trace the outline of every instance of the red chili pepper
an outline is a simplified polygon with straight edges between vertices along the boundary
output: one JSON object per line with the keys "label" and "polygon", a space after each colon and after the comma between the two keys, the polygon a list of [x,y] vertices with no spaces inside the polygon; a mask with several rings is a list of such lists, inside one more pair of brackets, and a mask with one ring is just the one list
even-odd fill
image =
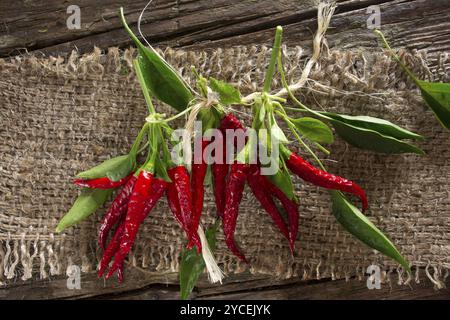
{"label": "red chili pepper", "polygon": [[252,165],[250,171],[251,171],[248,177],[248,183],[254,195],[261,205],[271,217],[273,221],[278,227],[281,232],[286,238],[291,243],[289,232],[285,222],[282,217],[272,198],[272,196],[267,188],[267,185],[265,177],[261,176],[260,168],[256,165]]}
{"label": "red chili pepper", "polygon": [[193,233],[191,239],[191,227],[193,210],[192,203],[192,197],[190,187],[190,178],[185,166],[178,166],[173,168],[172,168],[167,171],[169,176],[172,181],[167,188],[167,198],[169,206],[176,219],[184,231],[185,231],[189,241],[188,249],[191,244],[195,244],[199,253],[201,252],[201,242],[197,232]]}
{"label": "red chili pepper", "polygon": [[239,211],[239,206],[242,199],[244,189],[250,168],[249,164],[236,163],[232,164],[225,191],[226,198],[225,207],[223,218],[223,227],[226,243],[229,249],[239,258],[246,263],[247,260],[237,247],[234,241],[234,233],[236,228],[236,224]]}
{"label": "red chili pepper", "polygon": [[189,239],[192,239],[197,232],[198,227],[200,222],[201,214],[203,210],[204,194],[204,180],[206,175],[207,169],[207,163],[205,162],[203,157],[205,148],[209,145],[210,141],[203,138],[202,143],[202,148],[201,159],[197,159],[192,166],[191,182],[192,204],[193,211],[192,220],[191,226],[189,234]]}
{"label": "red chili pepper", "polygon": [[340,190],[346,192],[353,194],[361,199],[363,212],[367,209],[368,203],[366,195],[363,189],[358,185],[352,181],[316,168],[299,156],[291,152],[289,156],[286,160],[286,164],[290,171],[294,173],[304,180],[324,188]]}
{"label": "red chili pepper", "polygon": [[[225,197],[226,179],[229,169],[229,165],[225,163],[219,164],[213,163],[211,167],[212,170],[212,174],[214,182],[214,194],[217,213],[218,217],[223,217],[223,213],[225,208]],[[225,162],[225,158],[223,161]],[[225,155],[225,150],[224,153]]]}
{"label": "red chili pepper", "polygon": [[106,277],[107,279],[113,274],[115,270],[119,269],[134,243],[140,225],[153,208],[164,193],[167,187],[167,182],[161,179],[154,178],[152,173],[142,170],[139,175],[129,201],[128,209],[125,221],[125,225],[119,248],[115,254],[113,264]]}
{"label": "red chili pepper", "polygon": [[264,189],[270,193],[280,201],[288,217],[289,225],[289,241],[291,252],[294,252],[295,242],[298,232],[298,219],[299,221],[298,203],[295,201],[290,199],[285,195],[283,191],[269,181],[267,177],[261,175],[261,183]]}
{"label": "red chili pepper", "polygon": [[128,181],[116,197],[106,214],[104,215],[102,223],[99,232],[98,242],[101,248],[105,249],[106,245],[106,241],[110,230],[126,213],[129,200],[136,182],[137,178],[133,175]]}
{"label": "red chili pepper", "polygon": [[226,179],[229,169],[229,164],[226,163],[226,156],[227,152],[226,143],[226,129],[233,129],[235,130],[240,129],[245,129],[241,123],[233,114],[229,113],[222,118],[220,123],[219,130],[221,130],[223,136],[223,140],[222,155],[223,153],[222,163],[212,163],[212,173],[214,181],[214,193],[217,212],[218,216],[222,217],[224,212],[225,206],[225,197]]}
{"label": "red chili pepper", "polygon": [[242,124],[239,119],[235,117],[232,113],[228,113],[221,119],[220,126],[221,129],[233,129],[238,130],[236,129],[241,129],[243,130],[244,128]]}
{"label": "red chili pepper", "polygon": [[[120,246],[121,239],[125,228],[125,221],[123,220],[116,229],[113,237],[109,243],[107,248],[104,251],[100,264],[98,272],[98,277],[102,277],[103,274],[112,258],[115,254],[119,248]],[[122,282],[120,278],[120,272],[119,275],[119,281]]]}
{"label": "red chili pepper", "polygon": [[85,180],[87,179],[78,179],[74,180],[74,184],[75,184],[79,186],[88,188],[107,189],[116,188],[122,186],[127,183],[134,173],[131,173],[131,174],[117,181],[113,181],[106,177],[91,179]]}

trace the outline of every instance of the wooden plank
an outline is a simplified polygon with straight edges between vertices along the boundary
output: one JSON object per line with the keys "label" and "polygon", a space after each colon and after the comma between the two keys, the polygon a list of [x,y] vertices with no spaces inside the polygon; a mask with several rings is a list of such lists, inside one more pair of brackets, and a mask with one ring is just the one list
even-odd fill
{"label": "wooden plank", "polygon": [[[67,30],[66,21],[69,15],[65,12],[69,4],[54,0],[42,2],[33,0],[19,3],[13,6],[4,2],[0,6],[0,22],[2,34],[0,44],[0,55],[14,54],[16,48],[26,48],[30,51],[53,46],[66,49],[60,51],[69,52],[76,47],[82,51],[91,50],[94,45],[104,48],[115,45],[126,46],[132,43],[122,28],[118,15],[118,10],[122,3],[114,0],[103,1],[100,7],[96,1],[88,0],[77,1],[81,11],[81,22],[82,26],[80,30]],[[295,1],[285,1],[275,2],[267,0],[256,2],[252,0],[233,1],[219,0],[198,0],[194,1],[178,0],[157,0],[151,5],[143,25],[144,32],[156,42],[167,39],[172,38],[175,42],[186,34],[198,32],[214,26],[218,28],[222,28],[242,20],[256,20],[262,16],[307,8],[311,8],[311,1],[305,1],[303,5],[295,4]],[[140,12],[149,0],[140,0],[126,3],[125,8],[126,17],[130,25],[135,25]]]}
{"label": "wooden plank", "polygon": [[[381,28],[385,33],[393,48],[426,49],[429,53],[450,51],[450,2],[445,0],[431,1],[421,1],[392,1],[380,4],[381,14]],[[336,12],[331,21],[327,36],[328,45],[332,48],[380,48],[380,45],[373,33],[366,28],[368,16],[365,6],[357,10],[346,11],[338,6]],[[274,31],[270,29],[249,34],[234,36],[215,41],[214,36],[210,35],[213,41],[196,43],[193,47],[197,48],[220,47],[230,46],[235,43],[246,45],[257,43],[271,44]],[[284,41],[290,45],[297,44],[307,49],[311,47],[311,33],[317,29],[316,18],[288,24],[284,28]],[[195,42],[195,38],[186,35],[183,39],[185,46]]]}
{"label": "wooden plank", "polygon": [[116,278],[112,278],[106,281],[98,278],[95,273],[82,274],[81,279],[81,290],[71,290],[67,288],[67,278],[63,276],[53,277],[49,279],[39,280],[20,281],[14,284],[8,284],[8,286],[0,289],[0,299],[59,299],[83,299],[95,297],[101,297],[105,295],[111,295],[118,294],[122,292],[132,292],[138,290],[145,290],[146,286],[154,285],[158,287],[162,287],[177,283],[177,274],[152,274],[136,268],[127,270],[126,279],[121,285]]}
{"label": "wooden plank", "polygon": [[198,296],[198,299],[262,299],[289,300],[293,299],[297,300],[304,299],[308,300],[312,299],[327,300],[351,300],[355,299],[359,300],[370,299],[394,300],[411,299],[439,299],[446,300],[450,298],[450,289],[435,290],[431,285],[429,281],[424,281],[419,284],[413,284],[412,287],[395,284],[391,287],[385,284],[379,290],[375,289],[369,290],[366,285],[365,281],[360,281],[353,279],[347,282],[345,280],[327,281],[315,281],[304,283],[298,282],[285,285],[278,285],[267,288],[259,288],[255,290],[242,290],[236,293],[228,293],[213,295]]}
{"label": "wooden plank", "polygon": [[[435,290],[431,282],[427,279],[423,279],[419,284],[413,283],[409,286],[393,284],[382,284],[381,290],[368,290],[365,280],[350,279],[350,281],[325,279],[309,281],[303,281],[297,278],[282,280],[262,275],[252,275],[248,273],[229,275],[222,285],[210,284],[203,276],[192,296],[195,299],[450,299],[450,289]],[[179,299],[179,291],[177,274],[155,275],[136,268],[132,268],[127,271],[126,280],[123,284],[118,284],[115,278],[107,281],[99,280],[94,273],[82,275],[81,290],[67,290],[66,277],[60,277],[50,280],[41,280],[15,284],[0,290],[0,299],[132,299],[136,300]],[[447,287],[450,287],[450,279],[447,279]]]}
{"label": "wooden plank", "polygon": [[[311,34],[316,28],[316,12],[311,4],[313,1],[298,2],[293,0],[275,1],[264,0],[256,2],[252,0],[230,1],[221,0],[169,1],[156,1],[142,25],[143,32],[154,44],[178,47],[190,47],[201,48],[224,47],[240,44],[270,44],[273,36],[273,27],[278,24],[285,25],[285,40],[290,44],[297,44],[309,49],[311,42]],[[67,53],[76,48],[81,52],[91,51],[94,45],[104,49],[110,46],[128,47],[131,43],[117,17],[118,2],[111,0],[105,1],[98,9],[91,0],[80,1],[83,28],[78,31],[68,31],[65,25],[65,20],[68,15],[59,1],[49,1],[42,5],[31,5],[36,1],[27,1],[18,6],[8,6],[0,7],[0,19],[3,33],[0,37],[0,56],[17,53],[17,48],[24,47],[31,51],[37,50],[47,54],[56,54]],[[353,0],[340,2],[327,37],[331,47],[350,48],[378,48],[379,44],[366,26],[367,15],[366,10],[368,5],[379,4],[381,9],[381,23],[394,47],[406,47],[410,49],[420,49],[427,48],[429,52],[450,51],[450,2],[446,0],[425,1],[419,0],[411,1]],[[131,25],[135,25],[140,10],[147,1],[137,1],[126,5],[127,18]]]}

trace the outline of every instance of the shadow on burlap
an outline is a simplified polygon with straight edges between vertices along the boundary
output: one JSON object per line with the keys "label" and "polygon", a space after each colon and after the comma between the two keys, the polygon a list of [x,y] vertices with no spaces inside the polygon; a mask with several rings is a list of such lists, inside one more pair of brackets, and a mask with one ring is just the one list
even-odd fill
{"label": "shadow on burlap", "polygon": [[[53,233],[58,221],[73,203],[80,189],[70,184],[75,174],[111,157],[127,152],[145,117],[145,102],[131,66],[134,49],[122,52],[112,47],[105,56],[97,50],[89,55],[79,56],[74,52],[69,59],[24,57],[0,61],[0,151],[0,284],[19,279],[42,278],[65,273],[68,265],[77,264],[87,273],[95,269],[101,253],[96,244],[97,230],[104,208],[79,225],[61,234]],[[320,60],[320,67],[311,72],[310,88],[299,93],[299,97],[310,106],[350,114],[364,114],[385,118],[426,136],[427,141],[420,144],[427,154],[424,158],[416,155],[384,155],[363,151],[347,145],[337,137],[330,156],[321,156],[331,171],[356,181],[366,189],[370,202],[369,217],[396,245],[413,267],[426,267],[426,276],[437,286],[441,286],[450,266],[450,135],[438,125],[431,112],[427,110],[418,92],[385,53],[332,51]],[[335,221],[327,192],[295,180],[300,203],[300,226],[295,257],[291,257],[287,242],[248,192],[243,198],[235,239],[252,263],[250,267],[237,261],[227,250],[220,232],[218,241],[219,245],[215,255],[221,267],[228,273],[248,270],[282,278],[299,277],[306,279],[362,277],[368,266],[374,263],[381,266],[385,280],[403,283],[422,279],[425,274],[417,268],[409,278],[396,263],[358,242]],[[204,76],[212,76],[238,85],[243,93],[249,93],[261,87],[270,49],[263,47],[238,47],[230,49],[204,52],[165,51],[164,56],[187,78],[191,78],[190,66],[194,65]],[[157,273],[178,271],[179,253],[186,241],[163,200],[146,220],[140,231],[129,262]],[[449,82],[448,59],[439,57],[432,72],[427,70],[424,55],[402,53],[404,57],[422,78]],[[285,51],[288,77],[291,81],[299,78],[304,62],[301,47]],[[207,196],[203,221],[207,224],[213,221],[214,207],[210,191]],[[170,112],[167,108],[157,105],[160,112]],[[281,87],[276,78],[273,87]]]}

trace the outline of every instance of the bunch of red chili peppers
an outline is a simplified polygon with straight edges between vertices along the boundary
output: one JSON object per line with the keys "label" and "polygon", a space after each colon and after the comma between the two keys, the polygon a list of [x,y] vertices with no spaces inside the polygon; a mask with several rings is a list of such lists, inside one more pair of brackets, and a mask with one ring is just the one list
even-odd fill
{"label": "bunch of red chili peppers", "polygon": [[[98,242],[104,253],[99,266],[98,275],[102,276],[112,260],[114,260],[106,276],[108,278],[117,270],[120,281],[123,276],[123,263],[134,243],[140,225],[165,193],[169,207],[188,239],[188,247],[196,246],[200,253],[202,248],[201,242],[197,233],[203,207],[204,191],[204,182],[208,166],[204,159],[203,153],[211,141],[203,137],[201,161],[194,161],[190,175],[184,165],[176,165],[172,162],[163,134],[165,127],[158,124],[149,123],[144,126],[142,132],[148,132],[151,145],[146,161],[135,171],[114,182],[106,176],[92,179],[76,179],[74,183],[85,188],[104,189],[121,188],[109,209],[104,216],[99,231]],[[227,144],[223,142],[223,161],[211,165],[217,215],[221,218],[226,243],[230,250],[243,261],[247,261],[245,257],[238,249],[234,241],[234,235],[240,204],[246,182],[250,187],[256,198],[288,241],[293,253],[298,230],[298,201],[293,193],[286,193],[267,176],[262,175],[260,165],[235,161],[231,164],[226,163],[227,153]],[[361,198],[363,208],[367,208],[367,200],[363,190],[353,182],[316,168],[282,145],[281,160],[289,170],[304,180],[322,187],[349,192]],[[218,127],[224,136],[231,130],[244,130],[243,124],[231,113],[223,114]],[[108,244],[108,239],[112,229],[115,230]],[[242,152],[252,143],[249,139]]]}
{"label": "bunch of red chili peppers", "polygon": [[[98,242],[103,251],[103,256],[99,264],[98,275],[102,276],[106,272],[107,279],[117,270],[119,278],[122,282],[124,261],[135,242],[139,227],[164,194],[170,209],[187,239],[187,248],[196,247],[199,254],[208,245],[201,236],[201,224],[206,178],[210,169],[214,191],[217,216],[221,221],[226,244],[232,253],[243,261],[249,262],[235,243],[234,238],[240,205],[246,184],[288,242],[293,254],[298,232],[299,204],[290,175],[291,172],[305,181],[324,188],[345,192],[358,197],[362,203],[363,212],[368,206],[368,201],[362,188],[355,183],[339,176],[326,172],[324,168],[317,168],[286,147],[288,141],[276,121],[276,115],[285,120],[304,147],[310,150],[293,129],[281,103],[287,100],[269,93],[275,66],[280,49],[280,35],[276,38],[262,93],[258,93],[250,103],[242,103],[240,93],[230,85],[214,79],[205,79],[197,74],[197,95],[161,57],[143,46],[127,26],[122,15],[125,27],[139,47],[139,57],[133,62],[150,114],[132,146],[129,154],[108,160],[100,165],[80,174],[74,182],[85,189],[72,208],[56,228],[58,232],[79,222],[91,214],[107,200],[113,189],[121,188],[104,216],[99,229]],[[186,163],[173,161],[168,147],[172,131],[167,122],[189,112],[203,122],[203,134],[207,129],[218,128],[223,137],[220,151],[222,159],[209,165],[206,161],[205,151],[213,140],[204,134],[201,139],[201,154],[195,154],[192,166],[189,171]],[[238,146],[235,140],[230,145],[236,147],[236,157],[229,149],[226,137],[229,133],[238,130],[245,133],[244,125],[226,108],[233,104],[244,105],[252,110],[253,120],[251,127],[257,134],[246,136],[244,146]],[[270,151],[277,161],[279,169],[272,175],[263,175],[266,164],[253,151],[261,149]],[[182,111],[178,115],[168,119],[157,113],[153,107],[151,94],[156,98]],[[277,140],[281,143],[275,147],[266,139],[261,139],[260,134],[265,129],[272,134],[270,140]],[[352,206],[347,204],[345,198],[339,198],[347,215],[352,215]],[[156,71],[156,82],[152,82],[152,76],[143,74],[150,66]],[[378,229],[361,219],[369,232]],[[385,251],[399,261],[393,248]],[[372,239],[357,234],[366,243],[371,244]],[[198,113],[193,113],[194,105],[203,106]],[[144,161],[139,160],[146,147],[148,151]],[[146,135],[147,143],[140,149]],[[373,241],[375,248],[380,242]],[[281,27],[276,33],[281,35]]]}
{"label": "bunch of red chili peppers", "polygon": [[[244,162],[235,161],[231,164],[223,163],[219,164],[213,163],[212,168],[214,183],[214,191],[217,213],[222,219],[223,230],[227,247],[238,257],[247,263],[247,260],[237,247],[234,241],[234,236],[240,203],[242,199],[245,185],[247,183],[255,197],[271,218],[280,231],[288,240],[292,252],[294,252],[294,243],[297,238],[299,214],[298,209],[298,200],[292,191],[292,182],[288,174],[284,171],[286,167],[293,173],[305,181],[324,188],[343,191],[360,197],[364,210],[369,206],[365,193],[362,188],[355,183],[339,176],[334,175],[315,167],[298,155],[288,150],[284,145],[280,145],[281,154],[280,161],[282,165],[275,176],[261,175],[261,168],[257,161],[248,161],[250,157],[244,157]],[[221,120],[219,129],[225,134],[226,130],[244,130],[243,126],[233,114],[227,114]],[[247,147],[251,146],[251,137],[241,152],[245,152]],[[289,190],[286,194],[282,189]],[[227,149],[222,153],[227,155]]]}
{"label": "bunch of red chili peppers", "polygon": [[[107,177],[103,177],[91,179],[76,179],[74,183],[85,188],[104,189],[121,188],[109,209],[104,216],[99,230],[98,241],[99,245],[104,251],[98,272],[99,276],[103,275],[113,258],[113,262],[106,277],[110,277],[118,269],[119,280],[122,280],[123,268],[123,262],[133,245],[140,225],[151,211],[162,196],[166,195],[168,204],[174,216],[190,240],[189,247],[195,245],[201,252],[201,243],[194,227],[193,219],[200,219],[200,213],[194,211],[190,177],[185,165],[175,165],[171,160],[168,148],[164,141],[164,125],[147,123],[140,132],[148,132],[148,140],[151,145],[146,161],[136,170],[120,180],[113,181]],[[108,237],[114,228],[114,232],[108,244]],[[191,184],[195,187],[194,179]]]}

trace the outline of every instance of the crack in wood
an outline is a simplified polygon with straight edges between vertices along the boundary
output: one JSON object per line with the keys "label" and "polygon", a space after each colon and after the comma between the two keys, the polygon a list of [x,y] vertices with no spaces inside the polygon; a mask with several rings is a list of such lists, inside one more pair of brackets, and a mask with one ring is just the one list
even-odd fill
{"label": "crack in wood", "polygon": [[[200,1],[176,1],[159,4],[151,11],[152,17],[142,24],[143,31],[149,36],[154,44],[169,44],[175,47],[188,47],[203,42],[207,43],[235,39],[250,38],[255,34],[266,35],[257,37],[258,42],[269,37],[267,32],[276,25],[314,27],[316,9],[311,7],[292,12],[295,7],[294,2],[286,1],[281,4],[273,4],[265,11],[258,12],[259,7],[253,12],[250,6],[251,1],[242,1],[234,0],[229,2],[224,6],[211,7]],[[17,48],[25,48],[29,51],[41,51],[45,53],[63,53],[68,54],[76,46],[82,52],[90,51],[93,43],[102,48],[106,48],[115,44],[122,48],[130,45],[131,41],[122,30],[119,20],[114,18],[112,14],[108,20],[112,25],[104,26],[98,18],[94,20],[99,26],[87,31],[74,34],[67,34],[57,31],[52,39],[49,35],[35,39],[27,45],[26,39],[16,37],[14,32],[8,34],[10,40],[4,42],[5,46],[0,45],[0,56],[13,55]],[[401,1],[375,0],[355,1],[339,1],[334,21],[350,18],[355,19],[363,19],[365,15],[361,10],[371,5],[387,5],[382,15],[390,18],[395,15],[394,24],[402,24],[402,11],[423,7],[425,12],[429,4],[423,4],[416,0]],[[137,16],[140,10],[132,8],[126,12],[131,26],[136,24]],[[444,12],[449,12],[450,5],[443,1],[435,1],[437,7],[441,6]],[[171,8],[176,10],[175,16],[168,16],[163,13]],[[249,12],[249,16],[240,17],[239,9]],[[421,18],[416,11],[416,19]],[[411,18],[409,13],[405,19]],[[202,20],[196,19],[202,16]],[[443,30],[437,30],[440,34]]]}

